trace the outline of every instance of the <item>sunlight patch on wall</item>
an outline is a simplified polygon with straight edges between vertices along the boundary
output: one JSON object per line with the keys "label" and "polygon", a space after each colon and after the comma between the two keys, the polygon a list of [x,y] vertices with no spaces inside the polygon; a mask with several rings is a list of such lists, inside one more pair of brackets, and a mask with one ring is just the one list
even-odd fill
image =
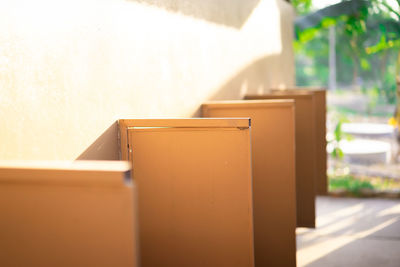
{"label": "sunlight patch on wall", "polygon": [[[1,1],[0,6],[0,122],[0,137],[7,142],[0,147],[0,159],[73,159],[79,155],[117,119],[126,116],[147,117],[189,117],[196,111],[201,103],[220,90],[225,83],[235,78],[238,72],[262,58],[272,55],[279,56],[282,51],[281,43],[280,10],[276,0],[260,0],[241,28],[231,27],[149,5],[145,5],[132,1],[115,0],[55,1],[46,0],[30,1]],[[294,73],[283,74],[282,67],[271,63],[271,76],[281,83],[290,78]],[[256,66],[249,80],[255,77],[263,77],[263,70]],[[238,92],[227,92],[227,97],[238,100],[242,95]],[[257,90],[249,86],[248,90]]]}

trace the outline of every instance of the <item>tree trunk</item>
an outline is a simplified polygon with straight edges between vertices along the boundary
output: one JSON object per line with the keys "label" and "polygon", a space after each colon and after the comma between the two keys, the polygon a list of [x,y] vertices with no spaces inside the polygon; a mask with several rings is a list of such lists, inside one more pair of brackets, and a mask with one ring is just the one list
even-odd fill
{"label": "tree trunk", "polygon": [[399,132],[400,118],[400,52],[399,50],[396,65],[396,107],[393,116],[395,120],[396,124],[395,132],[396,146],[394,154],[392,156],[392,161],[396,163],[400,162],[399,161],[400,151],[400,136]]}
{"label": "tree trunk", "polygon": [[358,65],[358,61],[356,56],[353,56],[353,60],[354,64],[353,69],[353,89],[358,90],[359,88],[359,78],[358,80],[359,74]]}
{"label": "tree trunk", "polygon": [[355,37],[353,37],[353,38],[350,42],[353,52],[351,56],[353,60],[353,89],[359,89],[359,78],[358,80],[359,74],[359,58],[357,50],[357,46],[356,44]]}
{"label": "tree trunk", "polygon": [[394,117],[397,123],[397,128],[400,124],[400,50],[398,53],[396,65],[396,108],[394,112]]}
{"label": "tree trunk", "polygon": [[335,90],[336,88],[336,36],[335,27],[333,24],[329,29],[329,89],[331,90]]}

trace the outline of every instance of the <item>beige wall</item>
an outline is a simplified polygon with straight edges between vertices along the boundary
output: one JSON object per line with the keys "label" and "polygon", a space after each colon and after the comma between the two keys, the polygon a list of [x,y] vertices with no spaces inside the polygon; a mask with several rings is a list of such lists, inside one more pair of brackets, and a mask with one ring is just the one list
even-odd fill
{"label": "beige wall", "polygon": [[197,115],[200,104],[205,100],[218,99],[237,99],[248,93],[261,92],[271,87],[294,86],[294,63],[291,41],[293,37],[292,20],[294,16],[291,6],[282,0],[120,0],[75,0],[53,1],[47,0],[27,1],[2,1],[0,7],[0,159],[118,159],[115,120],[124,117],[187,117]]}

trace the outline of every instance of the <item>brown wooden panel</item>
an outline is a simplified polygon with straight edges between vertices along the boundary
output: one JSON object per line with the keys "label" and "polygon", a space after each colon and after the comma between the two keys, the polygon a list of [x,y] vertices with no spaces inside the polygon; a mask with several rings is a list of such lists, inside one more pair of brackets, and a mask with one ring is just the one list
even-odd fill
{"label": "brown wooden panel", "polygon": [[193,128],[220,128],[229,127],[244,128],[249,127],[249,122],[248,118],[239,118],[230,120],[218,119],[208,119],[206,120],[198,118],[192,119],[121,119],[118,121],[119,127],[119,141],[121,150],[120,154],[123,161],[128,159],[127,149],[125,149],[127,146],[127,139],[128,141],[127,132],[129,127],[155,127],[152,125],[157,125],[157,127]]}
{"label": "brown wooden panel", "polygon": [[[164,120],[147,121],[146,127],[133,121],[128,125],[128,143],[133,166],[133,176],[138,185],[139,239],[141,251],[141,262],[143,267],[164,266],[254,266],[254,252],[253,235],[250,139],[249,118],[244,126],[228,119],[220,121],[223,123],[210,127],[210,120],[205,119],[201,120],[196,119],[196,125],[188,124],[188,119],[184,122]],[[175,127],[163,127],[171,124]]]}
{"label": "brown wooden panel", "polygon": [[295,163],[294,100],[249,100],[247,101],[222,101],[205,103],[202,107],[202,113],[204,117],[250,117],[252,122],[251,131],[253,180],[254,209],[255,266],[296,266],[296,237],[295,233],[296,223],[296,196]]}
{"label": "brown wooden panel", "polygon": [[316,161],[317,167],[318,176],[317,183],[317,194],[322,195],[327,195],[328,191],[327,163],[327,155],[326,148],[327,144],[326,137],[326,90],[314,90],[315,96],[315,101],[316,119],[317,125],[316,129],[317,163]]}
{"label": "brown wooden panel", "polygon": [[186,128],[228,128],[226,127],[234,128],[232,127],[244,128],[249,127],[249,122],[248,118],[239,118],[228,120],[216,118],[210,118],[205,120],[201,118],[193,118],[189,119],[120,119],[119,121],[120,125],[124,125],[126,127],[163,127]]}
{"label": "brown wooden panel", "polygon": [[137,266],[135,231],[133,186],[129,170],[129,164],[125,162],[77,162],[73,163],[47,162],[12,162],[0,161],[0,211],[1,215],[0,226],[0,266],[39,266],[43,267],[66,266]]}
{"label": "brown wooden panel", "polygon": [[315,227],[315,182],[316,172],[315,161],[316,157],[315,150],[315,136],[314,101],[313,94],[309,92],[300,92],[295,94],[274,93],[261,95],[251,95],[245,96],[245,99],[291,99],[295,100],[295,132],[296,154],[296,197],[297,225],[299,227]]}
{"label": "brown wooden panel", "polygon": [[317,170],[316,191],[317,195],[327,195],[328,191],[327,163],[326,143],[326,89],[322,88],[318,88],[312,87],[309,88],[305,87],[298,87],[297,89],[291,88],[283,90],[274,89],[273,91],[279,91],[282,93],[288,92],[289,93],[296,93],[302,91],[311,92],[314,94],[315,114],[316,144],[316,166]]}

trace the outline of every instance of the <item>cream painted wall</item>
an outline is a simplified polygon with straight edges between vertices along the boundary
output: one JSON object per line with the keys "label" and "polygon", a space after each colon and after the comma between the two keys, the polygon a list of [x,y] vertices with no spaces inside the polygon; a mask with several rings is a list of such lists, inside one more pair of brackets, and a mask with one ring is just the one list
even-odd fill
{"label": "cream painted wall", "polygon": [[290,5],[282,0],[129,0],[85,0],[53,1],[47,0],[25,1],[0,1],[0,159],[118,159],[115,121],[119,118],[130,117],[187,117],[198,115],[198,108],[203,101],[214,99],[239,99],[246,93],[262,92],[270,87],[294,86],[294,60],[291,45],[293,36],[292,21],[294,14]]}

